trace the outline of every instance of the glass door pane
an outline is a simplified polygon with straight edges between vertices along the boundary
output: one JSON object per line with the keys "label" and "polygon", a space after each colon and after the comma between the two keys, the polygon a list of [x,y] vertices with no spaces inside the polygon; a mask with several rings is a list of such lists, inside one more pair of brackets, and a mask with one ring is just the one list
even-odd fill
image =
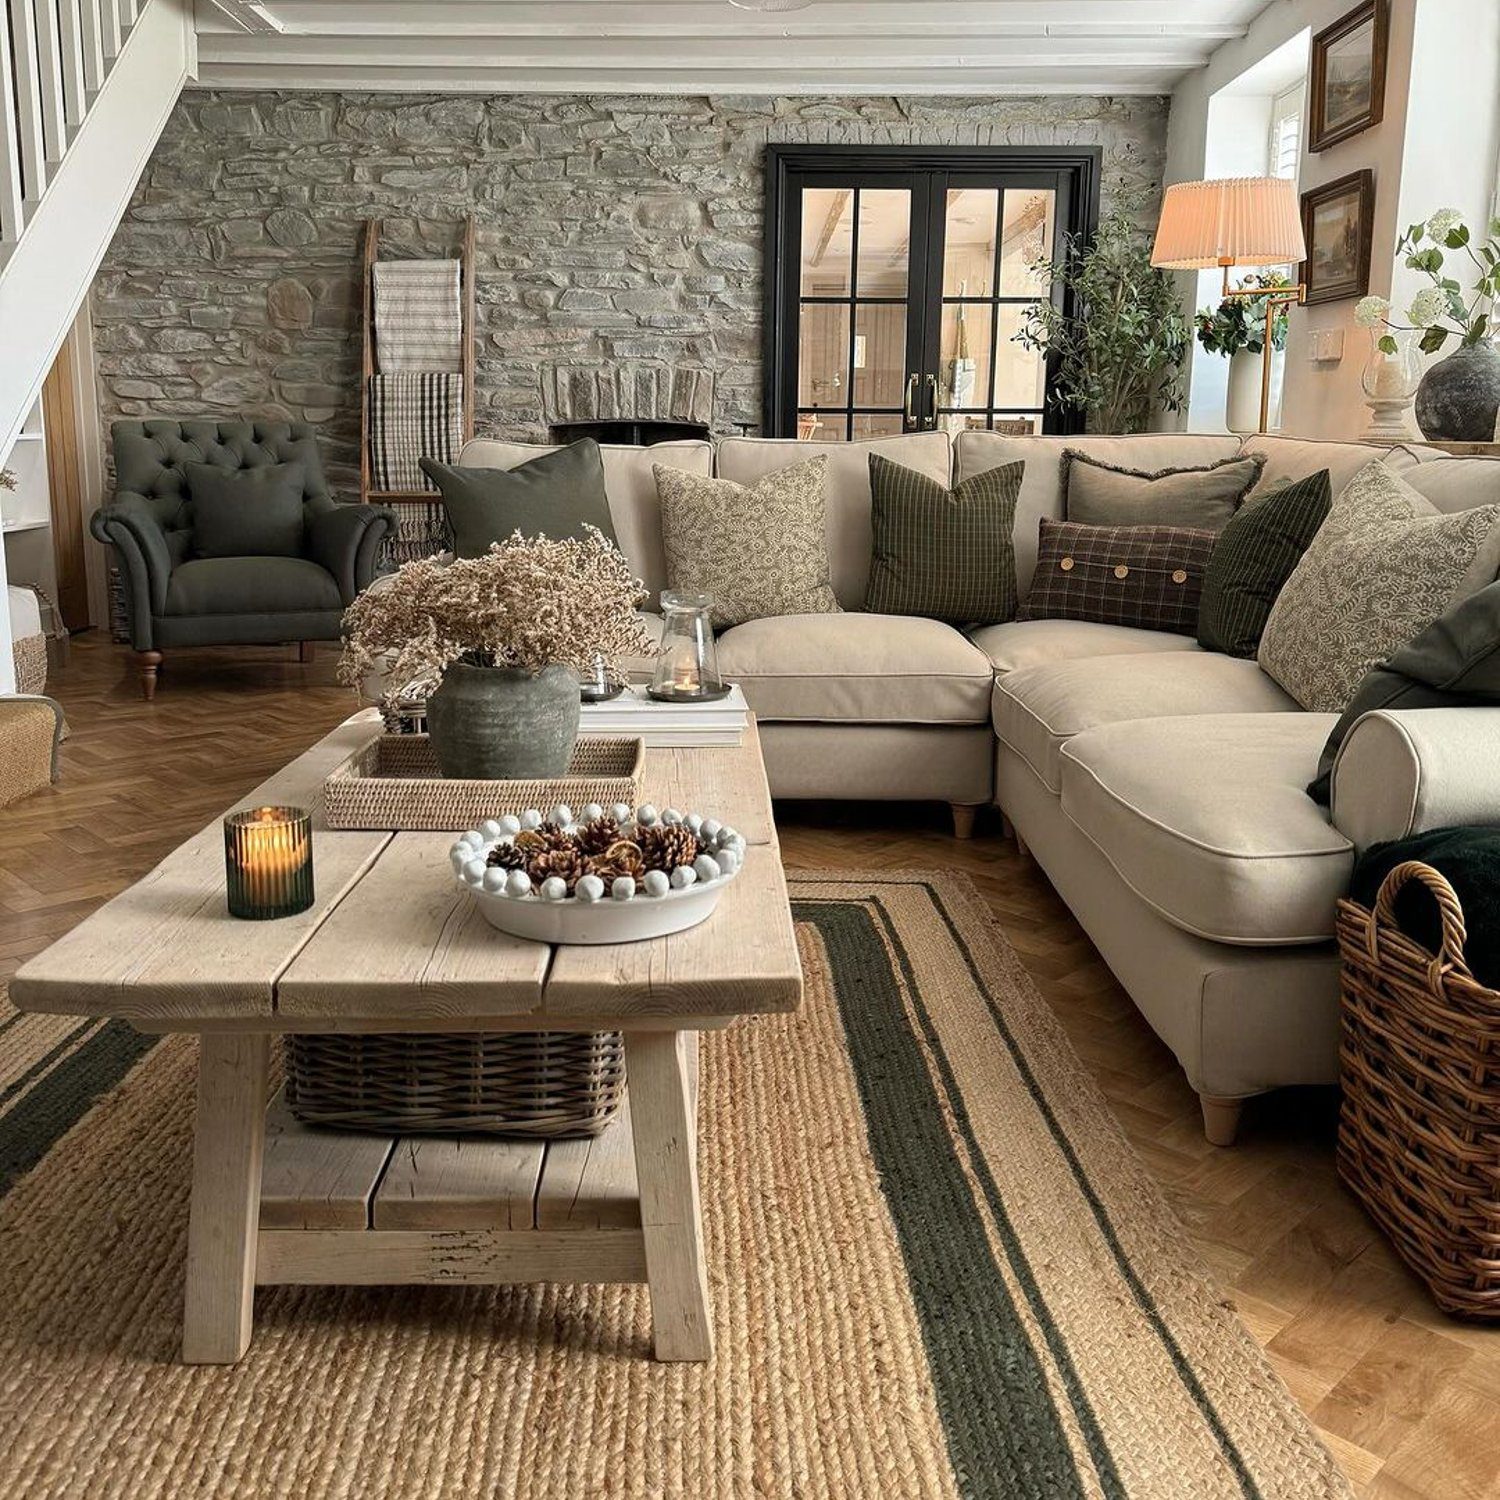
{"label": "glass door pane", "polygon": [[1057,190],[995,181],[986,181],[950,181],[935,222],[940,241],[932,253],[941,270],[941,304],[938,314],[937,354],[939,364],[936,413],[929,414],[929,423],[952,432],[1027,421],[1040,431],[1046,399],[1047,368],[1043,356],[1016,342],[1026,306],[1051,293],[1050,263],[1056,238]]}
{"label": "glass door pane", "polygon": [[801,189],[801,248],[797,327],[797,433],[805,441],[855,440],[904,430],[911,357],[912,324],[909,314],[913,193],[909,187],[851,185],[807,186]]}

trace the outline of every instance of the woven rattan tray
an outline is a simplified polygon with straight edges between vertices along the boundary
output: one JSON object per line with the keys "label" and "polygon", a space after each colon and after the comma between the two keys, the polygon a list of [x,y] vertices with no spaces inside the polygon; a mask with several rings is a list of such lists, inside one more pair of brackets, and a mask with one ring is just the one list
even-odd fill
{"label": "woven rattan tray", "polygon": [[440,777],[427,735],[380,733],[329,774],[324,787],[325,818],[330,829],[462,831],[485,819],[563,804],[578,810],[590,803],[636,805],[645,746],[639,738],[588,737],[578,740],[568,774],[558,778],[523,780],[459,780]]}

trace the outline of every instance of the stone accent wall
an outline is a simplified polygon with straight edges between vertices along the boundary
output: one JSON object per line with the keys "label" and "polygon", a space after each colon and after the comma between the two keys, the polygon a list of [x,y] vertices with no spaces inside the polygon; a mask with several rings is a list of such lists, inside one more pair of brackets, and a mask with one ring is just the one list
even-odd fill
{"label": "stone accent wall", "polygon": [[[345,488],[358,481],[361,226],[368,215],[383,218],[382,239],[395,253],[451,254],[462,217],[478,216],[476,426],[482,433],[542,437],[557,393],[596,390],[601,367],[629,367],[632,382],[699,409],[709,390],[717,430],[757,430],[761,406],[763,154],[766,143],[1104,145],[1104,193],[1159,190],[1165,152],[1166,98],[787,98],[426,95],[190,92],[183,97],[148,165],[95,284],[93,306],[105,416],[255,414],[307,419],[322,427],[331,480]],[[688,398],[673,386],[672,368],[694,371]]]}

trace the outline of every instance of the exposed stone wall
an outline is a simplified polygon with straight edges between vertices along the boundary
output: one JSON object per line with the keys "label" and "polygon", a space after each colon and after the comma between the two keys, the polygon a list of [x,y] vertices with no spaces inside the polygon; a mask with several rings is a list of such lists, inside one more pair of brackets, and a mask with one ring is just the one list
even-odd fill
{"label": "exposed stone wall", "polygon": [[450,253],[459,220],[472,211],[479,219],[476,425],[482,433],[543,436],[553,394],[577,373],[627,363],[642,371],[678,366],[709,372],[718,430],[755,429],[760,419],[763,156],[766,143],[1103,145],[1106,199],[1123,188],[1156,192],[1165,156],[1166,98],[789,98],[190,93],[185,94],[153,155],[95,284],[94,305],[102,398],[107,416],[252,414],[304,418],[322,426],[331,479],[346,488],[357,471],[360,350],[360,244],[363,219],[377,215],[395,252]]}

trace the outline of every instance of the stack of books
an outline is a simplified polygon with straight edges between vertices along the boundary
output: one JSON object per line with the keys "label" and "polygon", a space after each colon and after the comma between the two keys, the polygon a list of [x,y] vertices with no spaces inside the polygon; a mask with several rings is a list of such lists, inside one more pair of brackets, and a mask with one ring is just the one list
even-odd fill
{"label": "stack of books", "polygon": [[619,697],[605,702],[582,705],[580,732],[586,735],[639,737],[648,748],[705,747],[732,747],[741,744],[749,709],[738,685],[725,698],[700,704],[673,704],[652,700],[643,685],[629,685]]}

